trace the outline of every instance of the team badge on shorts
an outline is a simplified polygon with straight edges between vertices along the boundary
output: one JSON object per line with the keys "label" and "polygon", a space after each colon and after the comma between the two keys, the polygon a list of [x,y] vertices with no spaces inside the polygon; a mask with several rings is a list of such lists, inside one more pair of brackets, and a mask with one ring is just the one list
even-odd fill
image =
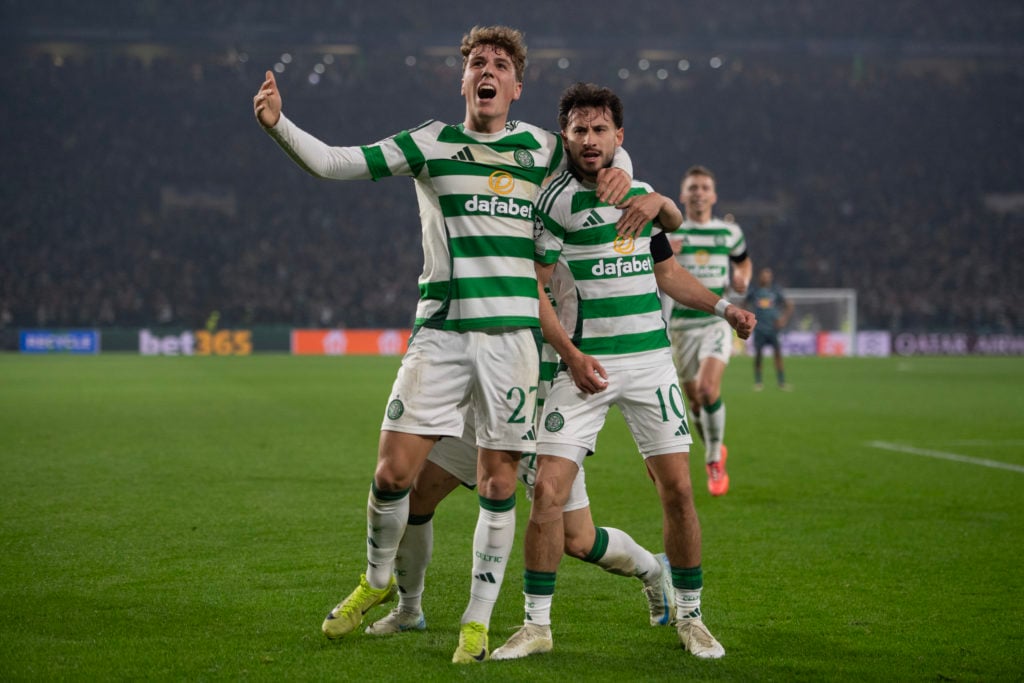
{"label": "team badge on shorts", "polygon": [[400,399],[394,399],[389,404],[387,408],[387,417],[392,420],[398,420],[404,413],[404,405]]}
{"label": "team badge on shorts", "polygon": [[565,422],[563,416],[557,412],[552,412],[545,420],[545,429],[550,432],[559,432],[564,426]]}

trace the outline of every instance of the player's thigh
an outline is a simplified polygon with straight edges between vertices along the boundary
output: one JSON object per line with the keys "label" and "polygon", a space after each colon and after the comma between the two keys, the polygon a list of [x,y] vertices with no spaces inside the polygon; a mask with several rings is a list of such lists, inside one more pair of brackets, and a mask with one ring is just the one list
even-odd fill
{"label": "player's thigh", "polygon": [[692,495],[692,488],[689,471],[689,455],[687,451],[666,453],[646,458],[645,462],[663,501],[670,494],[674,497]]}
{"label": "player's thigh", "polygon": [[477,470],[478,450],[475,442],[465,434],[461,437],[445,437],[440,439],[431,450],[427,458],[427,465],[433,464],[433,466],[449,474],[468,487],[475,487],[477,480]]}
{"label": "player's thigh", "polygon": [[[467,484],[458,476],[447,469],[443,466],[431,461],[428,455],[428,460],[424,463],[415,479],[410,496],[410,504],[409,511],[410,515],[424,516],[433,514],[440,502],[461,484],[470,486],[474,484]],[[475,468],[473,474],[475,478]]]}

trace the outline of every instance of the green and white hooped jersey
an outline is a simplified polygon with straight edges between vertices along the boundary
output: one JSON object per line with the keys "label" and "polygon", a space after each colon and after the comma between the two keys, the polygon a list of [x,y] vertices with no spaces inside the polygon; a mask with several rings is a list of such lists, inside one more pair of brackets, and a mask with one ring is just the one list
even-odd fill
{"label": "green and white hooped jersey", "polygon": [[414,325],[458,331],[538,327],[538,297],[533,257],[533,233],[534,201],[545,178],[560,167],[564,159],[560,137],[530,124],[512,121],[500,133],[484,134],[431,120],[418,127],[361,148],[373,180],[398,174],[414,177],[423,230],[424,269],[419,279],[420,298]]}
{"label": "green and white hooped jersey", "polygon": [[[678,262],[687,269],[706,287],[719,296],[724,296],[730,282],[730,257],[742,255],[746,250],[745,238],[738,224],[714,218],[703,225],[686,219],[680,228],[667,236],[675,243],[682,242],[680,251],[676,256]],[[673,329],[685,329],[703,326],[720,319],[712,314],[686,307],[672,301],[671,324]]]}
{"label": "green and white hooped jersey", "polygon": [[[617,236],[616,223],[623,212],[598,200],[594,189],[587,187],[566,170],[547,184],[537,201],[536,234],[536,260],[544,264],[560,263],[552,277],[552,291],[558,302],[556,310],[559,320],[577,347],[587,354],[607,359],[626,358],[660,350],[667,354],[670,344],[663,321],[650,248],[650,238],[655,225],[648,223],[636,239],[623,239]],[[647,194],[654,190],[645,183],[634,181],[628,196]]]}

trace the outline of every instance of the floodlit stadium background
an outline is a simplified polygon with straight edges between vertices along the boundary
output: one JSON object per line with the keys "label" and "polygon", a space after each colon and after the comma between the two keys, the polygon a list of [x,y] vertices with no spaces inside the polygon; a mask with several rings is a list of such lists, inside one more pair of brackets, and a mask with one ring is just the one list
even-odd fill
{"label": "floodlit stadium background", "polygon": [[829,4],[798,1],[697,3],[692,2],[483,5],[467,3],[308,2],[80,3],[58,0],[38,3],[3,2],[2,124],[5,136],[0,193],[0,344],[18,349],[18,329],[87,328],[103,332],[105,348],[138,348],[138,330],[256,329],[256,347],[284,345],[291,328],[404,328],[410,325],[421,261],[417,210],[410,180],[328,184],[305,175],[263,134],[252,115],[251,98],[267,69],[276,71],[289,117],[334,145],[365,144],[432,118],[461,123],[459,39],[472,24],[508,23],[524,29],[531,52],[523,99],[513,105],[512,117],[555,128],[557,95],[575,79],[614,86],[626,104],[626,141],[639,177],[675,197],[682,171],[702,163],[719,174],[719,214],[731,213],[745,230],[755,266],[771,266],[783,287],[854,289],[858,329],[915,335],[907,345],[939,348],[995,334],[1020,354],[1022,270],[1016,265],[1024,236],[1024,11],[1018,3],[884,2]]}

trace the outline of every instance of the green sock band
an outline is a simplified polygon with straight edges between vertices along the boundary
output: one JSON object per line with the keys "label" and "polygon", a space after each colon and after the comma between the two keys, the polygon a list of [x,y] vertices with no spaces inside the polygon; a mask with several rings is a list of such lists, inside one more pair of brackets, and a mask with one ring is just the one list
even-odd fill
{"label": "green sock band", "polygon": [[371,491],[373,496],[380,501],[395,501],[400,500],[409,494],[410,490],[409,488],[397,491],[382,491],[377,488],[374,482],[371,481]]}
{"label": "green sock band", "polygon": [[607,530],[601,527],[596,527],[595,532],[595,540],[593,546],[583,561],[590,563],[596,563],[604,556],[607,551],[609,540],[609,536]]}
{"label": "green sock band", "polygon": [[671,567],[672,579],[673,587],[679,590],[699,590],[703,588],[702,569],[701,564],[691,568],[685,568]]}
{"label": "green sock band", "polygon": [[710,404],[705,404],[704,408],[708,413],[712,413],[718,411],[722,406],[722,400],[720,396],[716,401]]}
{"label": "green sock band", "polygon": [[431,513],[426,515],[420,515],[410,514],[408,518],[408,525],[420,525],[425,524],[431,521],[435,513]]}
{"label": "green sock band", "polygon": [[479,506],[484,509],[493,512],[506,512],[514,509],[516,504],[516,498],[514,492],[513,495],[504,500],[497,500],[478,495]]}
{"label": "green sock band", "polygon": [[526,569],[524,572],[524,593],[531,595],[553,595],[555,587],[556,577],[556,572],[539,572]]}

